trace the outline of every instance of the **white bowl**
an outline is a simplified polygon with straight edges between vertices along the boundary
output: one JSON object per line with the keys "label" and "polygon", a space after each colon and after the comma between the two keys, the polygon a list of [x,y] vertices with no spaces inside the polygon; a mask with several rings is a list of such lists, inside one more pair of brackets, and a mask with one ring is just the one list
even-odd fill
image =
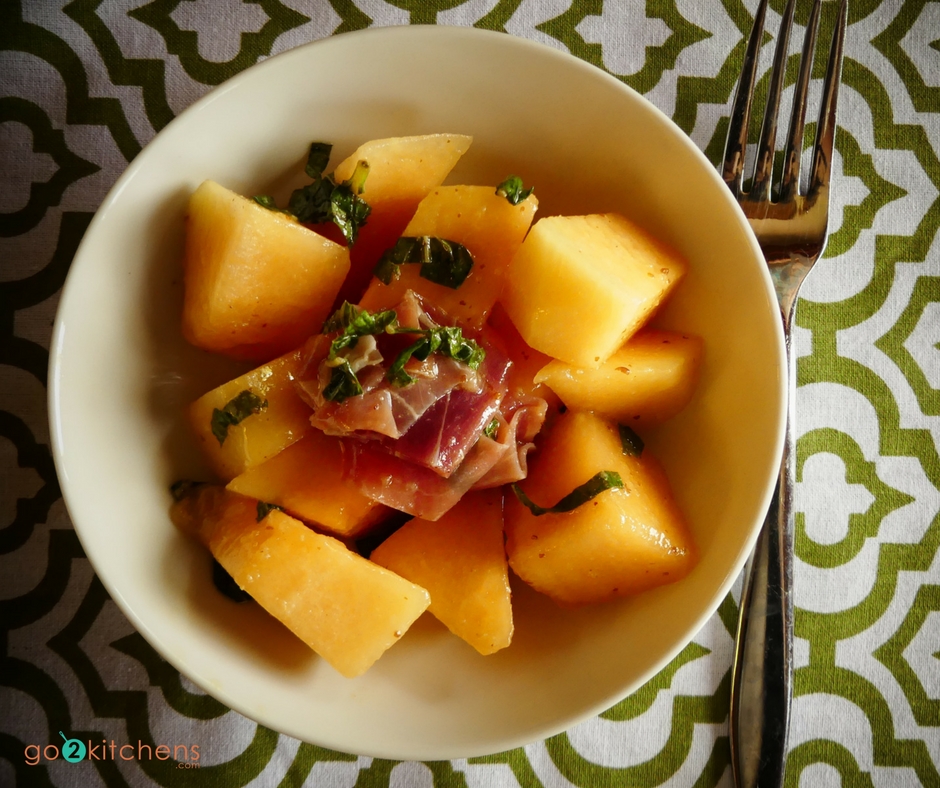
{"label": "white bowl", "polygon": [[[753,236],[723,183],[703,155],[671,121],[629,88],[584,62],[527,40],[466,28],[418,26],[377,29],[330,38],[274,57],[225,83],[178,117],[137,157],[106,198],[75,256],[59,308],[51,356],[50,409],[56,465],[66,503],[87,555],[110,594],[133,624],[174,667],[225,704],[272,729],[328,748],[385,758],[432,760],[494,753],[547,737],[609,707],[648,680],[689,642],[727,593],[752,547],[775,480],[784,424],[784,344],[772,285]],[[211,178],[241,193],[283,192],[301,168],[311,140],[335,142],[333,165],[369,138],[449,131],[474,135],[473,145],[448,182],[494,184],[513,172],[537,188],[541,214],[617,211],[636,219],[688,255],[691,270],[659,322],[704,336],[707,362],[693,404],[647,441],[664,464],[701,549],[701,562],[687,580],[619,603],[567,612],[515,582],[516,635],[511,647],[491,657],[481,656],[426,616],[362,678],[345,680],[257,607],[233,605],[212,589],[205,552],[176,533],[168,518],[170,482],[204,471],[180,415],[186,403],[242,370],[189,347],[181,337],[181,245],[185,201],[200,181]]]}

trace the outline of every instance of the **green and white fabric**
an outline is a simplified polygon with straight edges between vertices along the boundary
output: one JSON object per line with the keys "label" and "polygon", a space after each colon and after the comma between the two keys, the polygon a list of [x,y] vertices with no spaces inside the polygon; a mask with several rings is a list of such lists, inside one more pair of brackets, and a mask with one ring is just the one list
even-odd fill
{"label": "green and white fabric", "polygon": [[[0,0],[0,695],[0,786],[266,786],[515,787],[731,786],[727,724],[731,657],[737,608],[733,595],[673,663],[645,687],[607,712],[556,737],[492,757],[437,763],[396,763],[331,752],[279,735],[228,710],[170,669],[121,615],[86,561],[61,499],[52,460],[45,402],[49,342],[58,296],[73,254],[97,206],[128,163],[182,109],[230,76],[273,54],[316,39],[371,26],[433,24],[476,26],[544,42],[609,71],[671,116],[714,161],[718,159],[755,0],[71,0]],[[940,786],[940,119],[940,1],[851,0],[833,181],[833,230],[826,255],[804,287],[797,317],[799,474],[796,543],[796,673],[787,785],[791,788]],[[88,741],[198,743],[201,754],[198,770],[155,759],[27,762],[27,745],[62,744],[59,731]],[[825,2],[821,35],[828,36],[837,6]],[[783,1],[772,0],[770,26],[775,27]],[[798,27],[807,19],[808,3],[798,4]]]}

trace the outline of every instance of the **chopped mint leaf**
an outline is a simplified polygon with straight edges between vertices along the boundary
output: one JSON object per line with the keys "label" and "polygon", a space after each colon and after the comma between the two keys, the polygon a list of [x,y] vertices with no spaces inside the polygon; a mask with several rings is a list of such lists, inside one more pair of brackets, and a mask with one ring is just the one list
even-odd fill
{"label": "chopped mint leaf", "polygon": [[361,394],[363,390],[350,364],[341,354],[345,349],[353,347],[362,336],[379,334],[394,329],[397,324],[397,314],[393,309],[372,313],[345,301],[324,324],[323,333],[339,332],[338,336],[332,341],[326,361],[329,366],[333,367],[330,380],[323,392],[324,399],[340,402],[348,397]]}
{"label": "chopped mint leaf", "polygon": [[213,583],[218,591],[231,600],[238,603],[242,603],[252,600],[252,597],[238,585],[228,572],[217,560],[213,559],[212,570],[212,575]]}
{"label": "chopped mint leaf", "polygon": [[462,244],[433,236],[420,236],[416,237],[404,237],[382,255],[374,270],[375,276],[386,285],[398,278],[400,265],[411,263],[420,264],[420,276],[428,280],[453,289],[458,289],[470,273],[474,263],[472,255]]}
{"label": "chopped mint leaf", "polygon": [[330,208],[331,220],[339,227],[351,247],[357,239],[359,228],[364,225],[371,212],[371,207],[359,196],[364,190],[364,184],[369,172],[369,164],[364,161],[359,161],[351,178],[347,181],[335,186],[330,197]]}
{"label": "chopped mint leaf", "polygon": [[270,210],[276,211],[280,210],[277,205],[275,199],[269,195],[254,195],[253,200],[260,205]]}
{"label": "chopped mint leaf", "polygon": [[173,483],[170,488],[171,495],[174,501],[179,502],[193,493],[206,484],[206,483],[183,479],[185,480],[179,480]]}
{"label": "chopped mint leaf", "polygon": [[224,444],[229,428],[240,423],[245,419],[267,407],[268,403],[249,390],[244,390],[237,395],[221,409],[214,408],[211,419],[211,431],[219,442],[220,446]]}
{"label": "chopped mint leaf", "polygon": [[288,211],[296,216],[299,222],[314,223],[323,223],[331,220],[330,201],[334,185],[329,179],[318,179],[312,183],[294,190],[289,198]]}
{"label": "chopped mint leaf", "polygon": [[305,171],[308,176],[315,180],[321,178],[329,162],[332,149],[332,144],[324,142],[313,142],[310,146]]}
{"label": "chopped mint leaf", "polygon": [[287,212],[292,213],[300,222],[317,224],[333,221],[339,228],[351,247],[357,239],[359,228],[365,224],[372,208],[358,195],[363,194],[365,181],[369,171],[369,163],[362,161],[358,162],[352,177],[347,181],[337,184],[333,176],[324,174],[332,149],[331,143],[315,142],[310,145],[305,173],[314,180],[309,184],[293,191],[289,200]]}
{"label": "chopped mint leaf", "polygon": [[[421,331],[421,338],[401,352],[389,368],[386,376],[389,381],[398,386],[405,386],[414,382],[414,378],[405,371],[405,364],[413,357],[423,362],[434,351],[466,364],[472,369],[476,370],[485,358],[485,350],[473,340],[463,337],[461,328],[445,326]],[[410,333],[420,333],[414,330],[409,330]]]}
{"label": "chopped mint leaf", "polygon": [[348,361],[340,358],[340,363],[332,368],[330,380],[323,392],[323,396],[326,400],[340,402],[351,396],[363,394],[363,390],[356,375]]}
{"label": "chopped mint leaf", "polygon": [[331,343],[328,359],[330,362],[337,357],[339,352],[345,348],[354,346],[359,337],[380,334],[388,330],[393,330],[397,322],[397,313],[393,310],[386,310],[373,313],[345,301],[323,325],[323,333],[341,332],[339,336]]}
{"label": "chopped mint leaf", "polygon": [[516,205],[529,197],[534,191],[534,186],[525,190],[521,177],[515,175],[511,175],[498,186],[496,190],[496,194],[505,198],[511,205]]}
{"label": "chopped mint leaf", "polygon": [[444,326],[427,329],[398,327],[397,314],[393,309],[372,313],[345,301],[323,325],[323,334],[338,332],[331,344],[325,363],[332,368],[330,379],[322,394],[329,401],[339,401],[362,393],[362,388],[350,364],[342,354],[347,348],[354,347],[360,337],[388,332],[419,335],[418,339],[398,355],[385,374],[389,381],[402,387],[415,381],[404,369],[406,363],[413,357],[423,362],[434,351],[461,362],[476,370],[485,358],[485,351],[476,341],[464,337],[460,328],[455,326]]}
{"label": "chopped mint leaf", "polygon": [[494,417],[490,423],[483,429],[483,435],[491,439],[495,440],[500,426],[499,419]]}
{"label": "chopped mint leaf", "polygon": [[272,503],[262,501],[258,501],[256,509],[256,522],[261,522],[272,510],[283,511],[282,507]]}
{"label": "chopped mint leaf", "polygon": [[536,516],[552,513],[562,513],[571,511],[591,500],[601,493],[609,489],[625,487],[619,473],[612,471],[600,471],[584,483],[565,496],[553,506],[548,508],[539,506],[530,500],[517,484],[511,484],[512,489],[519,501],[523,504]]}
{"label": "chopped mint leaf", "polygon": [[640,436],[628,426],[620,424],[618,426],[624,455],[633,456],[640,456],[644,448],[644,443]]}

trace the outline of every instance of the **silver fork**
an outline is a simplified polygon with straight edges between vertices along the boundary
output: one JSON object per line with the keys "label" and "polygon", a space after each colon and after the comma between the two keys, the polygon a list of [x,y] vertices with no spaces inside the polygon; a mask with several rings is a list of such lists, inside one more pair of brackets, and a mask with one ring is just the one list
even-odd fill
{"label": "silver fork", "polygon": [[795,391],[795,357],[790,339],[799,286],[824,249],[828,230],[830,175],[847,8],[846,0],[841,0],[829,55],[808,185],[801,191],[800,171],[807,94],[822,0],[815,0],[808,20],[794,96],[781,176],[776,193],[772,190],[777,121],[795,0],[787,0],[778,36],[751,186],[745,192],[742,184],[752,95],[767,2],[761,0],[748,41],[741,76],[735,95],[721,175],[738,200],[760,244],[772,276],[783,321],[787,360],[787,418],[784,447],[777,488],[746,572],[732,675],[730,730],[733,776],[738,788],[779,788],[783,784],[792,690],[793,603],[792,598],[793,502],[796,462],[793,422]]}

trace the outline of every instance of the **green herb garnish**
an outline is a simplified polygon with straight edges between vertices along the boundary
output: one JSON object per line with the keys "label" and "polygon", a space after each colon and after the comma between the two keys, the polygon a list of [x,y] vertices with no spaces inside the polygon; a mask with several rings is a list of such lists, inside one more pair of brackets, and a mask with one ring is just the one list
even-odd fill
{"label": "green herb garnish", "polygon": [[394,309],[373,313],[346,302],[324,323],[323,333],[341,332],[332,342],[326,360],[327,365],[332,368],[330,381],[324,389],[323,395],[326,400],[339,402],[349,397],[361,394],[363,390],[350,363],[341,353],[348,348],[353,348],[361,336],[380,334],[393,329],[397,323],[397,315]]}
{"label": "green herb garnish", "polygon": [[228,434],[229,427],[237,425],[250,416],[266,408],[268,403],[249,390],[244,390],[237,395],[221,409],[214,408],[211,419],[211,431],[222,446]]}
{"label": "green herb garnish", "polygon": [[499,419],[494,417],[490,423],[483,429],[483,435],[491,439],[496,440],[497,435],[500,424]]}
{"label": "green herb garnish", "polygon": [[170,488],[171,495],[174,501],[178,502],[192,494],[200,488],[205,486],[206,482],[201,482],[185,480],[179,480],[173,483]]}
{"label": "green herb garnish", "polygon": [[455,290],[465,281],[473,266],[474,261],[471,253],[462,244],[437,237],[427,236],[417,237],[403,237],[390,249],[383,253],[374,270],[375,276],[387,285],[398,278],[401,264],[420,264],[420,277]]}
{"label": "green herb garnish", "polygon": [[264,208],[277,212],[290,213],[282,210],[278,207],[274,198],[269,195],[254,195],[253,200]]}
{"label": "green herb garnish", "polygon": [[313,179],[312,183],[293,191],[288,204],[288,212],[296,216],[299,221],[310,223],[333,222],[340,229],[350,246],[355,243],[360,227],[365,224],[372,209],[360,196],[364,191],[370,165],[364,161],[359,161],[350,179],[337,184],[333,176],[324,174],[333,146],[327,143],[315,142],[311,144],[305,169],[306,174]]}
{"label": "green herb garnish", "polygon": [[332,149],[332,144],[323,142],[315,142],[311,143],[305,168],[305,172],[311,178],[316,180],[322,177],[328,164]]}
{"label": "green herb garnish", "polygon": [[351,247],[357,239],[359,227],[366,223],[367,219],[371,212],[371,207],[358,196],[364,192],[364,184],[369,171],[369,164],[364,161],[359,161],[350,180],[345,181],[334,188],[330,198],[330,207],[331,219],[340,229]]}
{"label": "green herb garnish", "polygon": [[339,336],[335,338],[331,344],[328,359],[333,359],[337,357],[338,353],[346,348],[355,346],[358,339],[363,336],[380,334],[394,329],[397,324],[397,313],[393,310],[386,310],[373,313],[345,301],[324,324],[322,333],[340,332]]}
{"label": "green herb garnish", "polygon": [[256,522],[261,522],[272,510],[283,511],[283,508],[275,504],[262,501],[258,501],[256,509]]}
{"label": "green herb garnish", "polygon": [[387,371],[386,378],[395,385],[404,386],[415,381],[403,368],[412,357],[424,362],[433,351],[460,361],[475,371],[485,358],[485,351],[474,340],[463,337],[461,329],[455,326],[446,326],[427,329],[398,327],[397,313],[393,310],[371,313],[345,301],[324,324],[323,333],[340,332],[332,342],[325,363],[332,368],[330,380],[322,393],[325,399],[338,402],[364,392],[350,363],[342,354],[346,349],[354,347],[360,337],[385,333],[417,334],[421,337],[398,355]]}
{"label": "green herb garnish", "polygon": [[213,582],[217,590],[234,602],[241,603],[252,600],[251,595],[240,587],[227,571],[217,560],[213,559],[212,570],[212,576]]}
{"label": "green herb garnish", "polygon": [[321,178],[305,186],[294,190],[291,194],[288,204],[288,211],[297,217],[298,221],[310,223],[320,223],[332,221],[330,206],[330,201],[335,185],[329,178]]}
{"label": "green herb garnish", "polygon": [[329,401],[341,402],[349,397],[363,394],[363,389],[355,373],[347,360],[340,357],[337,364],[332,368],[330,380],[323,391],[323,397]]}
{"label": "green herb garnish", "polygon": [[628,426],[619,424],[618,427],[621,440],[622,448],[624,454],[630,456],[640,456],[644,448],[644,443],[640,436]]}
{"label": "green herb garnish", "polygon": [[505,198],[511,205],[516,205],[529,197],[534,191],[534,186],[525,190],[521,177],[515,175],[511,175],[496,187],[496,194]]}
{"label": "green herb garnish", "polygon": [[517,484],[511,484],[512,489],[519,501],[523,504],[536,516],[552,513],[562,513],[571,511],[589,501],[604,491],[614,488],[623,488],[624,484],[619,473],[612,471],[600,471],[583,484],[576,488],[550,508],[541,507],[530,500]]}
{"label": "green herb garnish", "polygon": [[451,327],[444,326],[421,331],[405,328],[402,333],[421,333],[422,337],[399,354],[386,373],[386,379],[398,386],[405,386],[414,382],[414,378],[405,371],[404,366],[412,357],[423,362],[433,351],[460,361],[475,371],[485,358],[485,351],[474,340],[463,337],[461,329],[455,326]]}
{"label": "green herb garnish", "polygon": [[378,334],[393,328],[397,322],[397,315],[394,310],[372,313],[346,301],[323,325],[323,333],[341,332],[332,342],[326,361],[332,368],[330,380],[323,392],[324,399],[340,402],[349,397],[361,394],[363,390],[349,361],[340,354],[346,349],[354,347],[360,337]]}

